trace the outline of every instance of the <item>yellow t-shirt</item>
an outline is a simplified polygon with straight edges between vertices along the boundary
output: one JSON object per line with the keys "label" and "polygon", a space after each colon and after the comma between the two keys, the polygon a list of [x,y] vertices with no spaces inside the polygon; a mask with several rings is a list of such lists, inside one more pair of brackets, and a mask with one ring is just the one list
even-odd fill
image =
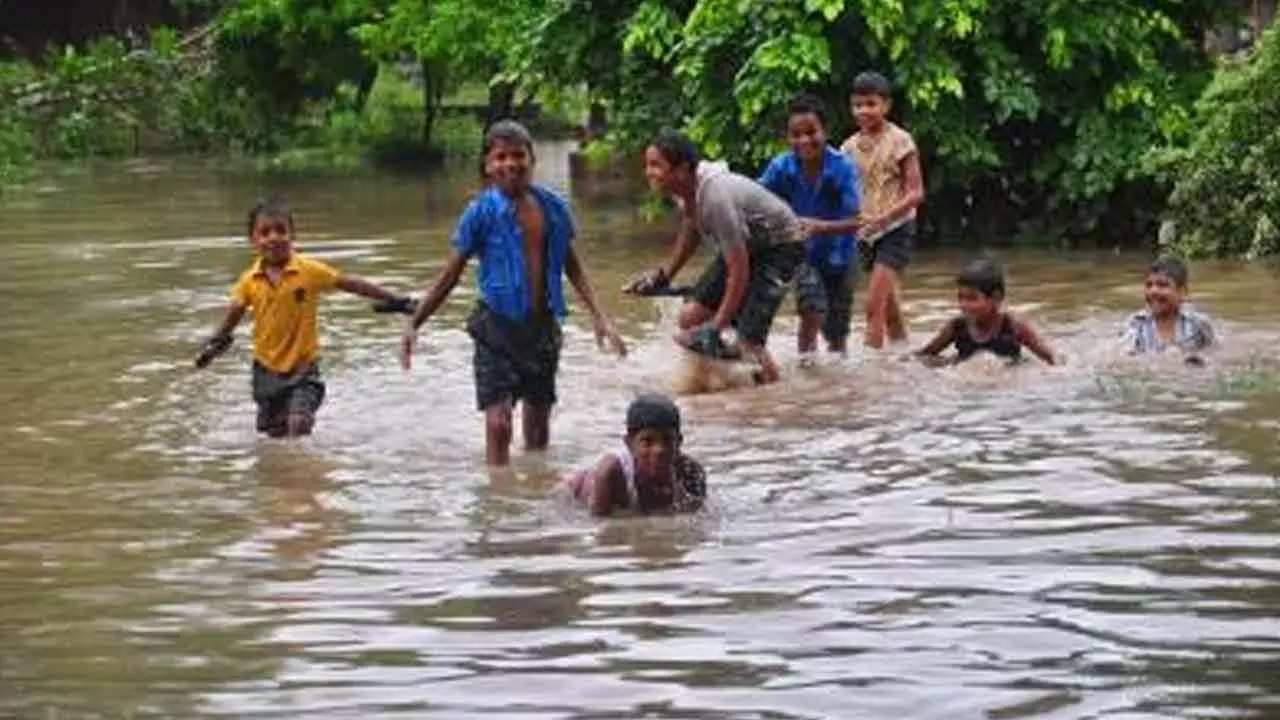
{"label": "yellow t-shirt", "polygon": [[[840,148],[856,164],[859,171],[861,213],[867,217],[880,217],[900,200],[905,191],[905,178],[902,169],[903,160],[918,150],[909,132],[891,122],[886,122],[882,131],[877,136],[859,132],[849,137]],[[877,236],[862,238],[871,243],[900,223],[894,223]],[[903,221],[913,219],[916,215],[914,209],[900,219]]]}
{"label": "yellow t-shirt", "polygon": [[260,259],[241,276],[231,291],[231,302],[251,309],[254,317],[253,334],[254,358],[269,370],[280,373],[290,373],[304,364],[314,361],[318,352],[317,310],[319,293],[334,288],[340,275],[338,271],[325,263],[294,252],[282,271],[278,284],[273,284],[268,277]]}

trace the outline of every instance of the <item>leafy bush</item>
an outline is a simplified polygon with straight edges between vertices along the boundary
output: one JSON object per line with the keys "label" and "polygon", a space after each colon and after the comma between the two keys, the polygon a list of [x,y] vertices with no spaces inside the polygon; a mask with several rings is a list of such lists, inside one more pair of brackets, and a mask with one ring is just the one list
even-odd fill
{"label": "leafy bush", "polygon": [[1280,254],[1280,27],[1273,26],[1262,38],[1253,55],[1241,64],[1225,62],[1194,109],[1191,139],[1186,145],[1158,153],[1157,160],[1172,186],[1165,229],[1160,240],[1167,249],[1189,257],[1255,258]]}

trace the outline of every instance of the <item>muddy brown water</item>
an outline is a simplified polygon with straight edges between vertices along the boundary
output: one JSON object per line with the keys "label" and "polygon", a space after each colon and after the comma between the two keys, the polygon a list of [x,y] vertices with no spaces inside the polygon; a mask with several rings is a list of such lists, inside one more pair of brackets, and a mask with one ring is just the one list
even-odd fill
{"label": "muddy brown water", "polygon": [[[620,297],[621,279],[663,255],[666,236],[624,203],[578,200],[582,245],[604,300],[634,348],[627,361],[599,355],[580,311],[570,318],[550,453],[517,456],[510,472],[487,473],[462,321],[474,296],[470,276],[424,332],[417,368],[405,377],[394,358],[401,321],[371,314],[362,300],[334,295],[321,310],[329,397],[310,441],[287,443],[256,439],[248,387],[247,324],[235,349],[203,374],[188,368],[195,346],[214,324],[229,285],[248,260],[242,213],[269,182],[186,163],[136,163],[52,174],[42,187],[0,199],[0,401],[7,412],[0,433],[0,716],[20,718],[219,717],[396,718],[1280,718],[1280,448],[1280,372],[1276,372],[1278,278],[1264,268],[1226,264],[1193,267],[1195,302],[1217,319],[1227,348],[1207,370],[1127,362],[1112,351],[1121,318],[1141,304],[1141,256],[1007,253],[1011,306],[1026,313],[1069,358],[1067,367],[1006,369],[984,362],[938,373],[860,352],[804,372],[796,367],[790,302],[774,335],[788,378],[773,388],[684,398],[687,446],[711,471],[711,508],[699,517],[589,521],[555,495],[556,476],[616,443],[627,398],[639,388],[668,387],[682,370],[663,337],[670,308]],[[279,182],[299,209],[300,245],[348,271],[414,291],[438,268],[451,225],[473,184],[469,167],[417,179],[373,176]],[[957,254],[923,253],[905,284],[916,344],[950,313]],[[565,188],[568,164],[544,149],[542,179]]]}

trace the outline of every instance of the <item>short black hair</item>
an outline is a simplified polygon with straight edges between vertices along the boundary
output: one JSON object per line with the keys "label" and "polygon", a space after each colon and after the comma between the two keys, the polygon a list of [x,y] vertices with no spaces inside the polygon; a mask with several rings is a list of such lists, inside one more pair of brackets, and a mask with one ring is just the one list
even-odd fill
{"label": "short black hair", "polygon": [[956,286],[974,290],[990,298],[997,293],[1003,298],[1005,294],[1005,280],[1003,270],[999,264],[987,259],[979,259],[968,264],[956,275]]}
{"label": "short black hair", "polygon": [[247,216],[247,235],[252,236],[254,228],[259,218],[265,217],[285,220],[291,234],[294,230],[294,214],[293,209],[282,197],[272,195],[258,200],[250,209]]}
{"label": "short black hair", "polygon": [[878,95],[887,99],[891,98],[892,90],[890,82],[883,74],[873,71],[866,71],[859,74],[854,78],[851,89],[851,95]]}
{"label": "short black hair", "polygon": [[1157,274],[1171,279],[1178,288],[1186,288],[1189,280],[1189,272],[1185,263],[1178,258],[1170,257],[1163,257],[1155,260],[1147,267],[1146,275]]}
{"label": "short black hair", "polygon": [[674,168],[685,164],[692,170],[696,169],[701,157],[696,144],[686,135],[676,130],[669,128],[663,128],[649,141],[649,146],[654,147]]}
{"label": "short black hair", "polygon": [[483,137],[479,165],[480,176],[482,181],[487,179],[485,167],[485,159],[496,143],[501,143],[525,147],[531,157],[534,157],[533,139],[532,135],[524,125],[512,119],[501,119],[494,122],[486,128]]}
{"label": "short black hair", "polygon": [[649,429],[681,434],[681,418],[679,409],[671,399],[659,393],[646,392],[637,396],[629,406],[626,415],[626,425],[627,437],[631,437],[643,430]]}
{"label": "short black hair", "polygon": [[788,108],[788,120],[793,116],[805,114],[814,114],[818,119],[819,123],[825,127],[827,120],[825,107],[821,100],[812,94],[802,93],[794,97],[791,101]]}

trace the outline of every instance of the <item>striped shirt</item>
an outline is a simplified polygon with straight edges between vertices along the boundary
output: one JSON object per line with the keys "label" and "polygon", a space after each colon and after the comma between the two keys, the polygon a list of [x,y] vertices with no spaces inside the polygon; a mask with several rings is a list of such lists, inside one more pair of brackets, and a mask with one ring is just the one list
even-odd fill
{"label": "striped shirt", "polygon": [[1159,337],[1156,320],[1148,308],[1132,314],[1126,322],[1124,341],[1131,354],[1162,352],[1171,344],[1186,352],[1195,352],[1204,350],[1216,342],[1216,337],[1209,319],[1203,314],[1184,306],[1179,312],[1175,320],[1173,341],[1171,343]]}

